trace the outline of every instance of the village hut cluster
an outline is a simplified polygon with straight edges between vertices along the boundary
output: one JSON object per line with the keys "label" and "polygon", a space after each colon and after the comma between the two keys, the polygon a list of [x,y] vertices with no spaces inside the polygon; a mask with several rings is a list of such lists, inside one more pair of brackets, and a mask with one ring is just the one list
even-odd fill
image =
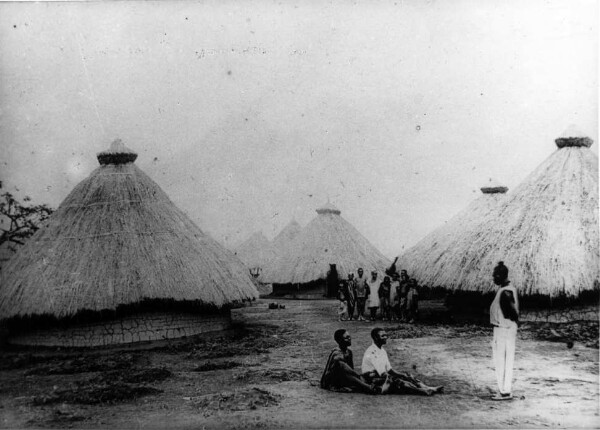
{"label": "village hut cluster", "polygon": [[[522,304],[550,306],[562,303],[597,302],[600,285],[600,268],[598,218],[598,157],[589,149],[593,141],[571,127],[555,141],[557,149],[511,192],[502,182],[491,179],[481,187],[481,195],[446,223],[399,256],[397,264],[422,286],[435,290],[457,294],[473,293],[481,298],[496,291],[490,275],[500,260],[510,267],[511,279],[525,299]],[[270,257],[261,262],[261,282],[273,283],[273,293],[304,297],[332,296],[324,284],[332,268],[342,278],[359,267],[384,273],[390,261],[341,216],[341,211],[329,203],[316,211],[318,216],[300,231],[284,251],[271,251]],[[262,252],[257,247],[255,256]]]}
{"label": "village hut cluster", "polygon": [[434,287],[438,286],[450,291],[488,293],[494,292],[494,285],[490,281],[490,274],[497,263],[502,260],[510,270],[511,281],[528,303],[549,306],[553,303],[567,303],[580,299],[598,301],[600,274],[598,199],[598,157],[589,149],[593,142],[571,127],[555,141],[557,149],[512,191],[495,183],[482,188],[483,195],[443,226],[434,231],[399,257],[399,264],[407,269],[421,284]]}
{"label": "village hut cluster", "polygon": [[157,184],[134,164],[137,155],[117,139],[108,150],[98,154],[99,167],[73,189],[43,227],[3,266],[0,276],[0,315],[3,325],[8,331],[8,341],[13,344],[67,346],[93,346],[175,338],[224,329],[230,325],[230,307],[238,303],[255,299],[258,293],[243,265],[233,254],[203,232],[174,204]]}
{"label": "village hut cluster", "polygon": [[[330,203],[316,209],[317,216],[303,228],[293,219],[271,242],[259,231],[231,252],[201,231],[135,163],[137,155],[117,139],[108,150],[98,154],[99,167],[75,187],[41,229],[3,266],[0,275],[0,321],[11,343],[31,345],[93,346],[175,338],[224,329],[230,325],[230,307],[256,299],[259,293],[300,298],[334,297],[339,285],[328,280],[342,278],[362,267],[365,273],[390,273],[390,261],[341,215],[341,210]],[[494,289],[490,276],[495,265],[502,260],[510,269],[510,278],[523,296],[547,298],[549,304],[561,298],[578,298],[589,294],[597,302],[600,276],[598,217],[598,159],[590,150],[592,140],[572,130],[556,140],[557,150],[512,191],[493,180],[481,187],[482,194],[465,209],[400,256],[396,263],[421,285],[451,291],[489,293]]]}
{"label": "village hut cluster", "polygon": [[[341,215],[341,211],[329,202],[316,209],[317,216],[303,228],[294,220],[276,236],[270,249],[272,257],[262,262],[260,281],[272,285],[272,294],[276,296],[286,296],[304,298],[313,298],[332,297],[336,295],[338,286],[337,282],[327,283],[327,278],[334,274],[335,279],[343,279],[350,273],[355,273],[358,268],[363,268],[367,274],[374,270],[382,274],[390,264],[389,260]],[[266,248],[259,248],[254,255],[264,254]]]}

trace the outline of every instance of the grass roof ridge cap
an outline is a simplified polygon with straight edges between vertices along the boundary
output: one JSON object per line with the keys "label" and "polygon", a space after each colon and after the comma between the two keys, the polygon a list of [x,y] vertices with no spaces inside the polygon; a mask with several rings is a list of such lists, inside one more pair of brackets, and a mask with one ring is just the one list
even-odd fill
{"label": "grass roof ridge cap", "polygon": [[585,147],[590,148],[594,141],[590,137],[581,136],[579,137],[560,137],[555,139],[555,143],[559,149],[566,147]]}
{"label": "grass roof ridge cap", "polygon": [[138,154],[129,148],[125,146],[121,139],[118,138],[113,141],[108,149],[97,153],[98,160],[101,165],[114,164],[121,164],[132,163],[137,159]]}

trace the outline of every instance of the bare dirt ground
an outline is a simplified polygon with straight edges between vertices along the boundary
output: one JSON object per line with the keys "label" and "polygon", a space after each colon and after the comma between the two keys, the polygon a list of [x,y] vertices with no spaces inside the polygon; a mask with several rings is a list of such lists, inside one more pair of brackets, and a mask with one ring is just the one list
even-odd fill
{"label": "bare dirt ground", "polygon": [[[268,309],[269,300],[260,300],[251,306],[233,311],[236,330],[225,338],[191,339],[118,348],[85,350],[47,349],[7,349],[0,355],[0,427],[7,428],[306,428],[487,428],[599,427],[598,323],[585,323],[578,327],[525,324],[519,330],[515,368],[514,401],[495,402],[488,399],[496,387],[491,358],[491,328],[472,324],[400,324],[396,322],[378,322],[392,334],[387,349],[394,368],[411,372],[432,385],[445,385],[445,394],[431,397],[409,396],[374,396],[328,392],[320,389],[318,383],[326,358],[334,345],[332,335],[335,329],[345,327],[352,333],[355,365],[360,366],[362,354],[371,342],[369,332],[376,325],[365,322],[337,322],[335,301],[279,301],[286,309]],[[568,333],[575,342],[570,350],[562,340],[548,341],[558,332]]]}

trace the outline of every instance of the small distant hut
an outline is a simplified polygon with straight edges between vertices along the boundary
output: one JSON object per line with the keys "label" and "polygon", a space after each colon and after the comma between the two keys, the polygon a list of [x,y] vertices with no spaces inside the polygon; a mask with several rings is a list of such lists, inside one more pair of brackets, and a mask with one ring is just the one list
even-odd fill
{"label": "small distant hut", "polygon": [[265,281],[273,283],[273,295],[292,295],[298,297],[317,298],[326,294],[325,287],[328,274],[334,265],[338,273],[344,280],[349,272],[355,273],[358,267],[362,267],[367,274],[374,269],[382,273],[390,264],[389,260],[382,254],[360,233],[347,221],[341,215],[341,211],[332,204],[328,203],[315,211],[319,215],[306,225],[292,242],[286,251],[264,275]]}
{"label": "small distant hut", "polygon": [[252,281],[257,288],[261,296],[269,295],[272,291],[271,287],[263,281],[263,272],[271,260],[276,256],[271,242],[266,238],[262,232],[257,232],[252,235],[236,248],[234,252],[237,256],[247,268],[252,277]]}
{"label": "small distant hut", "polygon": [[297,236],[298,236],[302,229],[299,223],[294,219],[293,219],[276,235],[272,242],[272,247],[276,256],[279,255],[285,254],[290,245]]}
{"label": "small distant hut", "polygon": [[259,276],[268,261],[272,259],[274,255],[271,242],[268,240],[262,232],[256,232],[238,246],[234,251],[235,254],[250,271],[253,276]]}
{"label": "small distant hut", "polygon": [[[410,250],[401,257],[410,267],[419,258],[430,262],[429,270],[436,277],[424,277],[427,281],[453,289],[485,293],[495,291],[491,276],[494,266],[502,260],[510,270],[510,279],[524,297],[529,297],[546,304],[560,303],[563,298],[570,300],[589,295],[597,301],[600,279],[600,270],[598,208],[598,158],[589,148],[594,141],[577,132],[570,130],[555,140],[558,149],[543,162],[513,191],[509,193],[493,213],[480,223],[466,241],[461,241],[456,247],[446,250],[455,255],[450,258],[443,258],[437,250],[438,262],[429,250],[421,247],[420,254]],[[428,276],[419,270],[419,276]]]}
{"label": "small distant hut", "polygon": [[174,338],[225,329],[230,325],[230,306],[258,297],[247,271],[236,257],[203,232],[180,210],[172,203],[162,189],[134,164],[137,155],[117,139],[107,151],[98,153],[99,166],[91,175],[76,186],[47,221],[5,265],[0,275],[0,321],[8,332],[8,341],[13,344],[86,347]]}

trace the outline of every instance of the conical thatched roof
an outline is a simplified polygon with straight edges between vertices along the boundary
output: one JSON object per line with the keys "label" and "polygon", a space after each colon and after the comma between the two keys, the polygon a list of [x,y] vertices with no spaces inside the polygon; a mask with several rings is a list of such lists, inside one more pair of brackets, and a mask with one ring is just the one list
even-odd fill
{"label": "conical thatched roof", "polygon": [[159,186],[133,163],[137,155],[116,140],[109,150],[97,154],[101,166],[74,188],[49,219],[46,227],[38,230],[6,265],[0,275],[0,319],[31,315],[71,316],[81,311],[115,310],[119,305],[133,304],[148,299],[172,299],[178,301],[199,301],[203,304],[221,306],[258,297],[257,292],[241,262],[215,241],[204,233],[180,210],[173,204]]}
{"label": "conical thatched roof", "polygon": [[331,264],[336,264],[338,273],[343,277],[350,272],[355,272],[358,267],[363,267],[366,273],[372,270],[383,271],[389,264],[389,260],[384,256],[348,222],[341,215],[341,211],[329,203],[317,210],[318,216],[303,228],[298,236],[293,240],[287,253],[263,274],[263,278],[268,282],[283,284],[291,283],[296,284],[306,283],[321,279],[325,279]]}
{"label": "conical thatched roof", "polygon": [[272,246],[275,253],[280,255],[285,253],[293,241],[298,235],[302,229],[299,223],[295,220],[291,220],[275,237],[272,242]]}
{"label": "conical thatched roof", "polygon": [[[492,269],[499,261],[503,261],[509,269],[511,282],[525,295],[539,294],[552,297],[562,294],[577,296],[580,292],[594,289],[600,280],[600,266],[598,220],[598,157],[589,150],[592,140],[582,135],[556,138],[558,149],[540,165],[499,205],[496,216],[486,218],[467,242],[451,251],[456,255],[452,264],[439,267],[438,263],[432,263],[428,270],[438,274],[433,284],[454,288],[486,292],[494,289],[491,280]],[[429,258],[426,251],[419,256],[411,252],[410,260],[417,258]]]}
{"label": "conical thatched roof", "polygon": [[257,232],[252,235],[236,248],[235,253],[240,260],[249,268],[263,268],[267,262],[273,258],[274,254],[271,242],[266,238],[262,232]]}
{"label": "conical thatched roof", "polygon": [[507,188],[494,180],[490,180],[481,189],[481,195],[443,225],[432,232],[423,239],[400,256],[397,264],[398,268],[406,269],[409,275],[419,281],[422,285],[435,286],[442,285],[448,288],[454,288],[458,287],[456,274],[457,268],[461,268],[463,256],[458,250],[468,248],[473,240],[479,233],[480,226],[485,222],[486,218],[496,216],[500,204],[506,197]]}

